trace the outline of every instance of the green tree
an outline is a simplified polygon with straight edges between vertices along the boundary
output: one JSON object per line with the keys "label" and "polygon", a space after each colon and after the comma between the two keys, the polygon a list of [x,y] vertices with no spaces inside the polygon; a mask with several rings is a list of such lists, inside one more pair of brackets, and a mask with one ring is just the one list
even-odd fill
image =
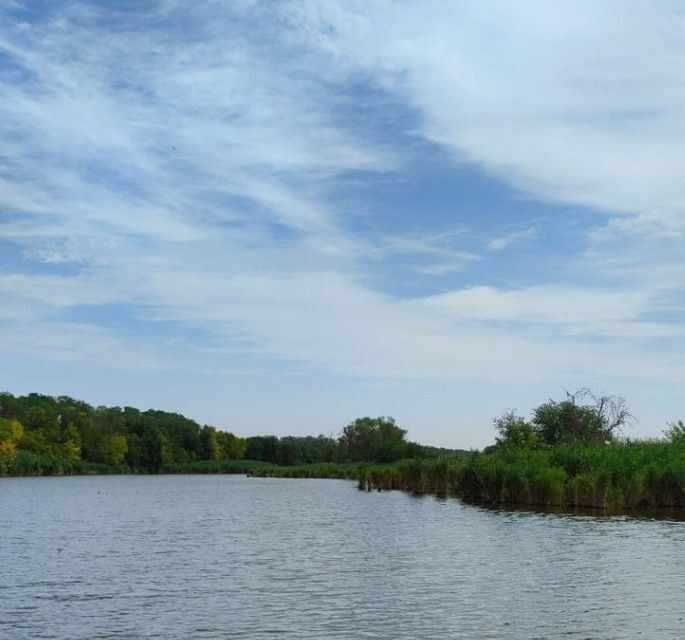
{"label": "green tree", "polygon": [[565,443],[599,444],[612,441],[625,423],[632,418],[623,398],[616,396],[596,396],[587,389],[582,389],[572,394],[567,392],[567,398],[560,402],[550,401],[534,409],[531,422],[543,445],[550,446]]}
{"label": "green tree", "polygon": [[117,465],[123,463],[128,452],[128,442],[126,436],[122,434],[114,434],[106,437],[103,441],[99,455],[102,462],[112,465]]}
{"label": "green tree", "polygon": [[70,423],[64,430],[62,437],[62,442],[59,448],[59,456],[67,460],[81,460],[81,437],[79,432],[75,425]]}
{"label": "green tree", "polygon": [[167,449],[168,445],[167,440],[162,432],[154,424],[144,423],[139,427],[137,427],[140,440],[137,453],[139,457],[139,466],[149,471],[156,472],[161,469],[167,458]]}
{"label": "green tree", "polygon": [[223,459],[235,460],[244,458],[246,450],[246,439],[237,436],[230,432],[221,431],[217,431],[217,437],[221,453]]}
{"label": "green tree", "polygon": [[257,436],[247,438],[245,458],[251,460],[266,461],[264,462],[275,463],[277,459],[278,453],[279,439],[275,436]]}
{"label": "green tree", "polygon": [[390,462],[406,456],[408,443],[405,441],[406,431],[395,424],[394,418],[388,417],[379,417],[375,418],[363,417],[356,420],[343,428],[339,441],[341,452],[345,459],[354,462],[366,461],[381,462]]}
{"label": "green tree", "polygon": [[301,463],[303,456],[297,438],[291,437],[284,438],[281,438],[279,442],[276,462],[280,465],[292,465]]}
{"label": "green tree", "polygon": [[534,426],[518,415],[512,410],[508,410],[494,420],[494,426],[498,434],[496,438],[496,442],[498,446],[511,446],[517,448],[525,448],[532,449],[539,446],[541,439]]}
{"label": "green tree", "polygon": [[199,437],[199,449],[198,451],[200,459],[207,460],[216,460],[221,459],[222,453],[218,433],[215,427],[206,425],[200,430]]}
{"label": "green tree", "polygon": [[17,452],[17,446],[23,436],[24,430],[23,426],[18,420],[12,419],[0,418],[0,474],[6,474],[16,458]]}

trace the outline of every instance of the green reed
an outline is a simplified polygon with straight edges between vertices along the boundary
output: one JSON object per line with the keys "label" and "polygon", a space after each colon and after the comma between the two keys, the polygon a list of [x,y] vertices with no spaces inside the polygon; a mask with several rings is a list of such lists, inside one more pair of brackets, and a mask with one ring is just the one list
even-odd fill
{"label": "green reed", "polygon": [[605,445],[568,445],[545,449],[502,448],[488,453],[472,452],[464,456],[426,460],[410,460],[388,465],[367,465],[361,468],[357,477],[360,489],[373,490],[399,489],[413,492],[456,496],[471,502],[494,504],[517,504],[609,508],[666,507],[685,507],[685,446],[663,441],[639,441],[635,442],[618,442]]}
{"label": "green reed", "polygon": [[130,473],[129,469],[120,465],[115,466],[79,460],[73,460],[63,459],[51,456],[35,454],[27,451],[19,451],[15,459],[10,466],[8,476],[47,476],[80,475],[113,474]]}
{"label": "green reed", "polygon": [[271,465],[264,465],[253,469],[251,475],[258,477],[306,478],[354,479],[357,479],[361,468],[365,465],[361,463],[315,463],[311,464],[307,464],[287,466]]}

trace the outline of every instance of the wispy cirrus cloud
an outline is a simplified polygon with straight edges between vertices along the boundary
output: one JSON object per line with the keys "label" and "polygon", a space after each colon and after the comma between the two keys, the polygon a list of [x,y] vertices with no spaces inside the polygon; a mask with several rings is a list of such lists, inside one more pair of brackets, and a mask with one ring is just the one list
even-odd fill
{"label": "wispy cirrus cloud", "polygon": [[[0,221],[3,351],[119,369],[267,376],[301,370],[353,379],[565,381],[567,376],[596,375],[609,382],[650,377],[680,383],[685,376],[682,357],[684,194],[681,172],[685,142],[685,27],[678,5],[519,4],[426,2],[421,4],[368,1],[185,3],[166,0],[122,8],[99,2],[13,3],[0,12]],[[503,211],[496,220],[482,190],[471,189],[465,166],[488,178],[502,193]],[[392,190],[422,179],[411,202],[399,208]],[[522,202],[548,207],[544,220],[522,211]],[[426,157],[442,170],[438,178],[423,166]],[[449,200],[448,214],[426,203]]]}
{"label": "wispy cirrus cloud", "polygon": [[537,228],[530,228],[518,231],[513,231],[504,235],[493,238],[486,243],[486,249],[490,251],[500,251],[518,243],[537,238],[538,234]]}
{"label": "wispy cirrus cloud", "polygon": [[408,4],[399,12],[391,1],[342,2],[324,1],[290,5],[308,40],[347,66],[368,72],[413,103],[421,115],[421,134],[452,150],[457,157],[477,162],[527,192],[552,201],[570,202],[637,215],[682,216],[685,196],[681,174],[685,83],[682,73],[685,57],[683,10],[676,2],[656,6],[642,1],[629,6],[586,2],[561,2],[552,9],[542,1],[519,4],[427,2],[417,11]]}

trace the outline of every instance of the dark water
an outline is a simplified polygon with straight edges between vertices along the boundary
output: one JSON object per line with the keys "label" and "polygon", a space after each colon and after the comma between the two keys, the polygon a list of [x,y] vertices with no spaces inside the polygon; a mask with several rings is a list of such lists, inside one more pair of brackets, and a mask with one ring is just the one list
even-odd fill
{"label": "dark water", "polygon": [[233,476],[147,476],[131,477],[0,479],[0,639],[192,638],[342,638],[435,639],[458,638],[685,638],[685,521],[490,511],[430,497],[418,498],[400,493],[362,493],[346,481],[255,479]]}

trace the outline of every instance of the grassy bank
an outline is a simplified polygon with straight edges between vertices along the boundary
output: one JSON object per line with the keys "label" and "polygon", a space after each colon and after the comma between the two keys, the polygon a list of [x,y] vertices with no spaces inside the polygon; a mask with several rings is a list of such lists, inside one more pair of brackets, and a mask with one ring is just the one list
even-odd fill
{"label": "grassy bank", "polygon": [[447,450],[411,442],[406,439],[407,432],[387,416],[359,418],[344,426],[337,437],[321,435],[289,436],[259,435],[243,437],[207,424],[203,425],[180,414],[151,409],[143,411],[132,407],[95,406],[66,396],[53,397],[34,393],[19,397],[0,390],[0,475],[55,475],[69,473],[99,473],[102,469],[125,472],[138,471],[146,473],[243,473],[256,466],[255,462],[288,467],[314,464],[380,461],[386,462],[407,458],[419,458],[443,455]]}
{"label": "grassy bank", "polygon": [[644,507],[685,507],[685,449],[682,445],[661,441],[641,441],[637,442],[616,442],[605,445],[568,445],[545,449],[502,448],[488,453],[472,452],[465,456],[432,460],[409,460],[390,465],[370,465],[360,469],[358,480],[360,489],[399,489],[413,492],[456,496],[468,501],[489,504],[510,504],[630,509]]}
{"label": "grassy bank", "polygon": [[110,465],[80,460],[72,460],[37,454],[20,450],[16,455],[12,463],[8,468],[6,475],[13,476],[52,476],[75,475],[120,474],[132,473],[131,469],[122,465]]}
{"label": "grassy bank", "polygon": [[[500,504],[613,509],[626,509],[652,507],[685,508],[685,445],[663,441],[639,441],[634,442],[616,442],[605,445],[562,445],[548,449],[527,449],[504,447],[488,452],[471,452],[465,455],[428,459],[413,459],[381,464],[359,463],[329,463],[283,466],[248,460],[199,461],[166,465],[160,472],[178,474],[188,473],[247,474],[257,477],[356,479],[361,490],[401,490],[415,493],[454,496],[470,502],[494,505]],[[112,466],[81,461],[62,460],[20,451],[9,473],[14,476],[119,474],[141,472],[121,465]]]}
{"label": "grassy bank", "polygon": [[255,460],[202,460],[166,464],[156,471],[122,465],[111,465],[40,455],[25,451],[19,451],[16,456],[6,475],[11,477],[122,474],[246,474],[257,477],[310,478],[333,478],[357,480],[364,463],[322,463],[295,465],[277,465]]}
{"label": "grassy bank", "polygon": [[201,460],[189,462],[165,464],[162,468],[160,473],[179,474],[251,474],[260,468],[272,466],[267,463],[260,461],[242,460]]}
{"label": "grassy bank", "polygon": [[19,450],[12,464],[8,467],[6,475],[11,477],[34,476],[92,475],[115,474],[147,474],[151,473],[176,474],[253,474],[257,469],[276,467],[262,461],[246,460],[203,460],[179,463],[169,463],[152,472],[148,469],[131,467],[123,464],[111,465],[80,460],[72,460],[51,456],[41,455]]}
{"label": "grassy bank", "polygon": [[349,479],[353,480],[357,480],[367,464],[363,463],[319,463],[317,464],[309,464],[288,466],[266,465],[254,469],[251,474],[255,477],[309,478]]}

